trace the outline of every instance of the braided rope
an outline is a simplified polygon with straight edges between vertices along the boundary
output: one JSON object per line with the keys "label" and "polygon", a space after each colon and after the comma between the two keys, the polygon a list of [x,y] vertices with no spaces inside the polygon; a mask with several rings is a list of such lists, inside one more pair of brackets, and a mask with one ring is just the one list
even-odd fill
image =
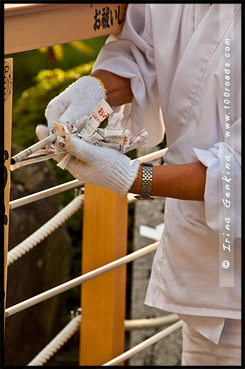
{"label": "braided rope", "polygon": [[47,362],[76,332],[79,329],[81,321],[81,315],[78,315],[69,322],[66,327],[63,328],[43,350],[39,352],[36,356],[27,366],[41,366]]}
{"label": "braided rope", "polygon": [[179,320],[179,318],[177,314],[169,314],[164,316],[153,318],[142,319],[126,320],[124,322],[124,326],[126,331],[145,329],[157,328],[163,326],[163,325],[173,323]]}
{"label": "braided rope", "polygon": [[79,195],[72,200],[69,204],[60,211],[53,217],[36,231],[15,247],[8,252],[8,260],[7,265],[10,265],[21,257],[28,252],[47,237],[58,228],[70,217],[79,210],[82,205],[83,201],[84,195]]}

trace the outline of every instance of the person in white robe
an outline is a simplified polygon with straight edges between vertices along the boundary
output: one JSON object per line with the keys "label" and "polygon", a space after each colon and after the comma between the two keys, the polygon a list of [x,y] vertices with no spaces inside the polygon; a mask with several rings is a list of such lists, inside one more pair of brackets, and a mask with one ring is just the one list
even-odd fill
{"label": "person in white robe", "polygon": [[[166,196],[164,220],[165,226],[160,243],[155,255],[145,303],[151,306],[178,314],[183,321],[183,342],[182,365],[241,365],[241,357],[241,182],[241,4],[128,4],[126,18],[121,34],[108,38],[95,63],[92,75],[81,78],[49,103],[46,114],[50,131],[54,120],[72,123],[90,113],[94,105],[102,98],[106,98],[115,111],[122,111],[124,115],[123,125],[131,130],[133,135],[145,128],[150,135],[146,147],[153,147],[161,142],[166,132],[168,150],[164,157],[164,166],[153,166],[152,196]],[[76,159],[68,164],[67,169],[78,179],[112,189],[124,196],[127,192],[140,193],[142,180],[141,175],[142,169],[138,162],[133,162],[123,154],[111,155],[111,149],[97,147],[69,137],[67,149]],[[221,263],[221,255],[226,254],[230,262],[229,275]]]}

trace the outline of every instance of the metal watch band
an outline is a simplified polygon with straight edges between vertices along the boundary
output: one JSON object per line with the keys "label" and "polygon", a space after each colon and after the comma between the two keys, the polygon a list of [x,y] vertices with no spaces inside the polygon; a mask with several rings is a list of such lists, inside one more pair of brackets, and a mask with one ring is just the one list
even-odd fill
{"label": "metal watch band", "polygon": [[152,163],[143,163],[142,166],[142,183],[141,192],[139,196],[136,196],[136,199],[153,199],[151,196],[152,189],[153,171],[153,167]]}

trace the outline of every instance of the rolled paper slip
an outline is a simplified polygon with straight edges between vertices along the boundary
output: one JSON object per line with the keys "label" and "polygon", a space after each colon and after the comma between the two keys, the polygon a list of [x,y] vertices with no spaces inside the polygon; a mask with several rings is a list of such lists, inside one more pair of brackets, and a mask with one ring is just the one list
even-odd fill
{"label": "rolled paper slip", "polygon": [[108,119],[108,123],[107,128],[116,127],[120,126],[120,124],[122,120],[124,117],[124,115],[123,114],[119,112],[117,114],[116,112],[111,115],[110,115]]}
{"label": "rolled paper slip", "polygon": [[109,104],[103,99],[94,107],[94,108],[88,119],[84,128],[80,131],[80,135],[85,139],[93,135],[96,130],[103,120],[104,121],[113,111]]}
{"label": "rolled paper slip", "polygon": [[57,157],[57,156],[67,154],[67,151],[63,151],[65,152],[55,153],[51,153],[43,155],[41,155],[31,156],[19,162],[10,165],[10,170],[13,171],[24,166],[34,164],[51,159]]}
{"label": "rolled paper slip", "polygon": [[128,137],[124,136],[110,136],[112,137],[107,137],[105,140],[105,142],[112,143],[120,144],[121,145],[126,145],[124,144],[128,142]]}
{"label": "rolled paper slip", "polygon": [[130,132],[129,130],[126,130],[122,127],[117,128],[113,128],[107,127],[103,129],[99,128],[98,127],[97,132],[103,136],[105,138],[112,136],[119,136],[127,134],[131,133]]}
{"label": "rolled paper slip", "polygon": [[99,141],[95,144],[98,146],[102,147],[106,147],[114,149],[118,151],[122,151],[123,149],[122,145],[116,143],[112,143]]}
{"label": "rolled paper slip", "polygon": [[34,144],[28,148],[22,151],[11,158],[11,163],[12,165],[17,163],[21,161],[29,156],[38,150],[43,148],[51,144],[56,140],[57,135],[58,134],[54,133],[52,134],[40,141]]}

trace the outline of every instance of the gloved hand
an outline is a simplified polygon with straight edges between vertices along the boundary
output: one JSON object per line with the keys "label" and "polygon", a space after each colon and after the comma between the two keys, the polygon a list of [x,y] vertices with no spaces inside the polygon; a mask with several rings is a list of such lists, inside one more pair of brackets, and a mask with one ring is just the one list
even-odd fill
{"label": "gloved hand", "polygon": [[[55,153],[60,154],[53,158],[55,160],[59,163],[66,155],[67,154],[63,152],[66,150],[63,143],[63,140],[64,134],[62,138],[57,132],[57,136],[56,140],[53,145],[55,150]],[[38,124],[36,127],[36,135],[39,140],[42,140],[48,137],[50,133],[50,131],[48,127],[42,124]],[[88,116],[84,116],[83,118],[76,122],[76,128],[80,133],[80,131],[85,125],[88,119]]]}
{"label": "gloved hand", "polygon": [[69,135],[66,139],[66,150],[73,156],[69,161],[66,168],[74,177],[85,183],[89,183],[98,186],[103,187],[116,192],[121,196],[125,195],[131,187],[137,175],[138,169],[140,164],[139,160],[132,161],[125,155],[111,148],[101,147],[90,144],[79,138]]}
{"label": "gloved hand", "polygon": [[85,76],[80,78],[69,86],[60,94],[50,101],[46,108],[45,115],[48,122],[48,126],[51,133],[53,126],[53,120],[61,123],[67,123],[67,122],[73,126],[76,121],[81,119],[84,115],[89,116],[96,104],[103,99],[106,99],[106,93],[104,88],[97,78],[90,76]]}

